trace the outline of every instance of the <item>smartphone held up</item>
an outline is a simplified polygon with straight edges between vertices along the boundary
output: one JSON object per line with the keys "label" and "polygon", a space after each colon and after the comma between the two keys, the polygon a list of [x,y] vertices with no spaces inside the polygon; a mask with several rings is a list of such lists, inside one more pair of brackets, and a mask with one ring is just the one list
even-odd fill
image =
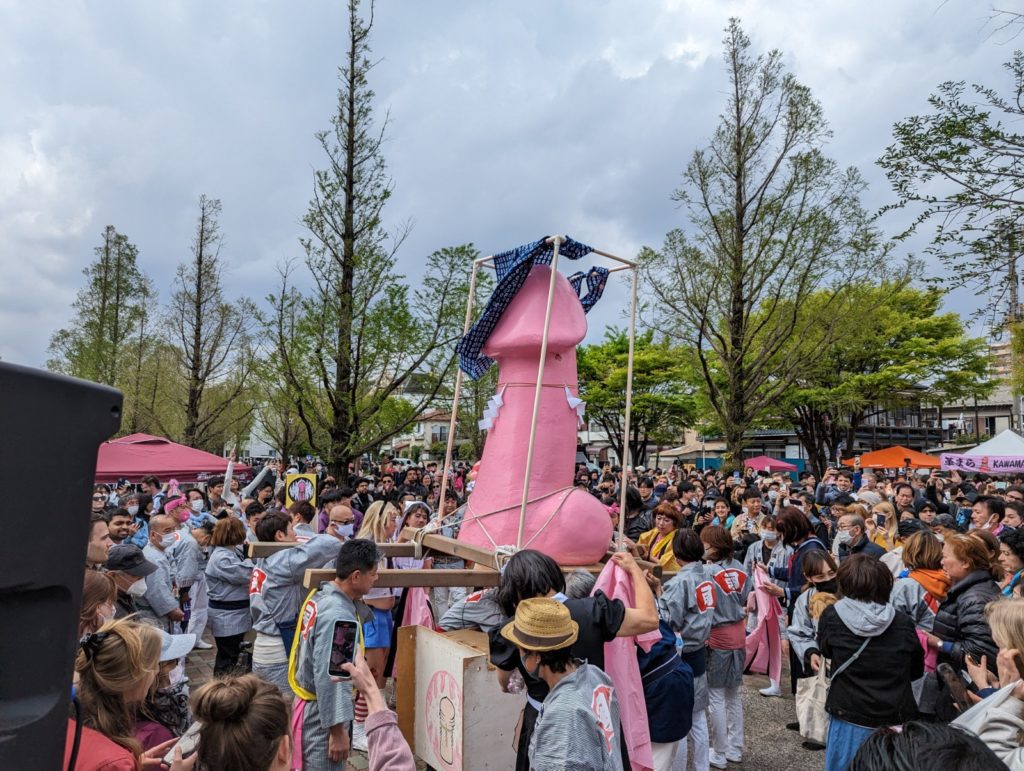
{"label": "smartphone held up", "polygon": [[358,627],[357,622],[340,620],[335,623],[333,634],[330,659],[328,671],[330,676],[347,679],[351,676],[342,668],[343,664],[353,662],[358,633]]}

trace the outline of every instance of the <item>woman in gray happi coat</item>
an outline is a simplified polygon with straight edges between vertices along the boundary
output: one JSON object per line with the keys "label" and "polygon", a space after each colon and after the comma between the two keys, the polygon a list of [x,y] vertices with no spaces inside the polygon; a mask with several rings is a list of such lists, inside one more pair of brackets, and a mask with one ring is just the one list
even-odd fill
{"label": "woman in gray happi coat", "polygon": [[209,621],[217,646],[217,651],[214,668],[214,676],[228,673],[237,665],[241,646],[245,633],[251,629],[252,623],[249,601],[249,589],[254,565],[244,554],[246,535],[245,527],[237,517],[230,516],[217,523],[210,541],[211,551],[205,570],[208,584],[209,604]]}

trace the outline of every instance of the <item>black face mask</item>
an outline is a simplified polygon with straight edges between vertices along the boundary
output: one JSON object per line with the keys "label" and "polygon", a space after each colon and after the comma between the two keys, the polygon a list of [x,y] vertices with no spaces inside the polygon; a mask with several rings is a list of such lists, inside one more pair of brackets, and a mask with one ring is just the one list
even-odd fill
{"label": "black face mask", "polygon": [[812,585],[818,592],[833,593],[833,594],[837,592],[837,582],[835,578],[830,580],[824,581],[812,584]]}

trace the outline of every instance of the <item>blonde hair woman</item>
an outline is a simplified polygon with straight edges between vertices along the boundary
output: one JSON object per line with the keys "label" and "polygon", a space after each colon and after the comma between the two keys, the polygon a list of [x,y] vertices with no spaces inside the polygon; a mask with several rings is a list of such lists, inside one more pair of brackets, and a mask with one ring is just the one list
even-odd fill
{"label": "blonde hair woman", "polygon": [[[145,699],[158,673],[162,639],[160,633],[153,627],[130,620],[117,620],[105,623],[97,632],[87,635],[83,640],[75,661],[75,671],[78,677],[77,691],[78,707],[77,721],[82,725],[74,768],[83,769],[100,767],[123,768],[137,768],[144,764],[150,768],[176,741],[170,740],[144,753],[135,735],[136,709]],[[68,728],[67,742],[65,746],[65,768],[69,762],[75,742],[76,721],[70,720]]]}
{"label": "blonde hair woman", "polygon": [[[1006,698],[995,696],[996,702],[971,725],[979,739],[987,746],[1010,768],[1020,768],[1024,762],[1024,740],[1019,729],[1019,715],[1024,707],[1024,665],[1024,600],[1016,598],[1005,598],[989,603],[985,615],[998,650],[995,665],[983,655],[977,657],[978,664],[967,661],[967,667],[973,681],[982,689],[985,684],[993,687],[981,694],[989,697],[994,690],[1018,682]],[[999,676],[992,673],[994,668]]]}
{"label": "blonde hair woman", "polygon": [[[386,665],[393,628],[392,610],[396,602],[396,594],[400,591],[387,588],[372,588],[362,599],[373,610],[373,619],[362,624],[365,649],[364,657],[380,689],[384,689],[386,682]],[[395,534],[400,513],[398,508],[390,502],[376,501],[368,507],[357,537],[381,543],[390,542]],[[366,751],[365,725],[366,705],[361,697],[356,703],[356,716],[353,728],[353,748]],[[388,568],[388,560],[384,559],[380,564],[381,568]]]}
{"label": "blonde hair woman", "polygon": [[392,540],[400,513],[397,507],[390,502],[382,501],[377,501],[370,505],[365,513],[360,529],[356,537],[372,540],[378,543],[388,542]]}
{"label": "blonde hair woman", "polygon": [[[870,516],[864,515],[869,538],[875,543],[888,551],[892,550],[896,547],[898,539],[898,519],[894,506],[888,502],[882,502],[872,507]],[[883,519],[879,520],[880,515]]]}

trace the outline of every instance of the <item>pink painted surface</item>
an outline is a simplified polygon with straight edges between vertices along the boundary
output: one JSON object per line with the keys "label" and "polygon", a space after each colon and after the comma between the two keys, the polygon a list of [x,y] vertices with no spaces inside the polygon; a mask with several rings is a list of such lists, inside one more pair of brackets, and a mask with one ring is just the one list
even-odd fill
{"label": "pink painted surface", "polygon": [[462,733],[463,707],[462,692],[458,682],[450,673],[444,670],[438,670],[430,679],[427,688],[424,707],[426,715],[428,740],[435,755],[434,761],[447,771],[461,770],[463,766],[462,749]]}
{"label": "pink painted surface", "polygon": [[[529,500],[522,547],[544,551],[563,565],[594,564],[607,551],[613,531],[606,507],[591,494],[573,488],[577,439],[577,415],[567,402],[564,386],[578,396],[576,348],[587,332],[586,318],[578,298],[565,276],[557,275],[537,432],[530,481]],[[479,546],[516,545],[536,381],[550,273],[548,266],[535,266],[484,347],[484,353],[499,363],[499,384],[507,384],[503,396],[504,403],[487,437],[477,479],[459,539]],[[504,510],[476,521],[474,516]]]}

